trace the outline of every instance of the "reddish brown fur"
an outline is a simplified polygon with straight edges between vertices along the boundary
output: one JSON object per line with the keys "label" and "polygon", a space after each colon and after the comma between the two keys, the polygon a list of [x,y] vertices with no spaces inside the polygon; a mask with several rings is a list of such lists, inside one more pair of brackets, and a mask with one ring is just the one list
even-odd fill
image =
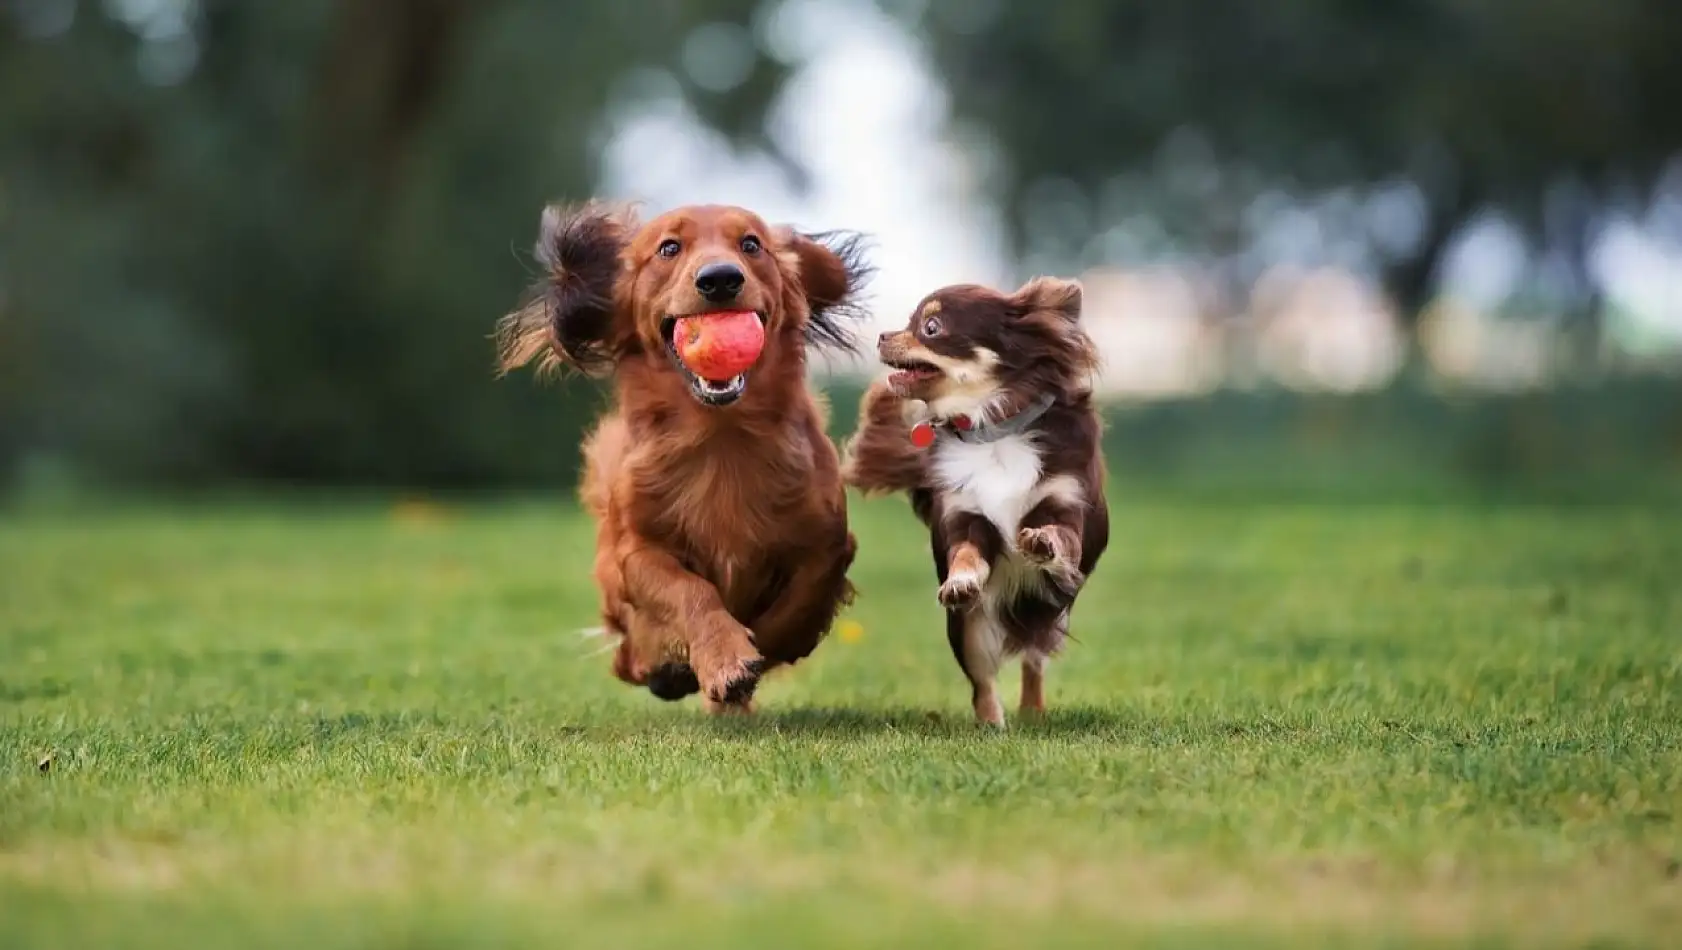
{"label": "reddish brown fur", "polygon": [[[551,272],[531,301],[499,324],[503,372],[532,361],[613,375],[617,404],[585,441],[581,499],[598,524],[594,570],[606,629],[621,638],[612,667],[619,678],[671,700],[699,690],[712,710],[747,710],[760,673],[811,654],[852,592],[845,575],[855,552],[835,448],[826,436],[822,409],[805,385],[807,343],[846,345],[839,317],[848,313],[864,277],[855,239],[825,240],[769,226],[745,209],[713,206],[678,208],[639,227],[628,214],[591,205],[546,210],[538,255]],[[735,262],[747,279],[731,309],[757,309],[766,323],[766,345],[738,402],[717,408],[699,402],[664,347],[662,320],[717,309],[695,289],[697,268],[722,261]],[[668,239],[680,242],[682,251],[669,260],[657,251]],[[763,245],[754,253],[742,242],[751,235]]]}

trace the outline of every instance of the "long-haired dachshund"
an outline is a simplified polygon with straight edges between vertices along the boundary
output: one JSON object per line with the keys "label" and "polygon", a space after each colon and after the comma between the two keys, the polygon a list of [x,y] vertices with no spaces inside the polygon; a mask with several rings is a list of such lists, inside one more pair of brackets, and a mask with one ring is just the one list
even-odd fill
{"label": "long-haired dachshund", "polygon": [[[754,690],[764,671],[807,657],[853,594],[846,575],[855,554],[836,449],[826,435],[824,413],[806,385],[807,347],[849,347],[846,320],[859,316],[857,298],[867,274],[857,234],[811,235],[769,226],[754,213],[734,206],[680,207],[640,225],[632,212],[590,204],[545,209],[536,254],[548,272],[522,307],[500,320],[498,334],[502,373],[538,360],[543,368],[569,366],[614,378],[615,405],[585,441],[581,498],[598,525],[594,568],[605,630],[619,639],[612,668],[618,677],[670,701],[700,692],[709,711],[751,711]],[[764,349],[748,371],[723,380],[706,379],[686,365],[672,336],[679,320],[722,311],[753,312],[763,325]]]}
{"label": "long-haired dachshund", "polygon": [[1082,289],[1074,282],[1040,277],[1009,295],[969,284],[940,289],[920,302],[905,329],[880,335],[879,356],[894,372],[866,392],[859,427],[848,447],[844,480],[867,492],[908,492],[915,514],[928,526],[951,650],[971,683],[974,714],[984,723],[1003,725],[1003,709],[994,686],[1005,656],[1022,655],[1021,710],[1029,715],[1044,711],[1043,667],[1068,636],[1069,612],[1106,546],[1109,531],[1098,415],[1091,400],[1097,350],[1080,325]]}

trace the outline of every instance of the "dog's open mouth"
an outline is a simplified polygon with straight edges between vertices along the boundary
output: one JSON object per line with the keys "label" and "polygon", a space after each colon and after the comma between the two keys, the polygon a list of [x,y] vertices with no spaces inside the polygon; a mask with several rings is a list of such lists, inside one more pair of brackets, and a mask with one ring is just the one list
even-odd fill
{"label": "dog's open mouth", "polygon": [[[675,336],[679,317],[669,315],[661,322],[661,334],[667,353],[673,364],[684,376],[695,399],[705,405],[713,407],[727,406],[739,400],[745,394],[749,373],[745,371],[720,379],[713,379],[696,372],[685,361],[679,350]],[[763,328],[765,315],[755,313]]]}
{"label": "dog's open mouth", "polygon": [[889,376],[888,385],[896,391],[903,393],[916,384],[937,378],[943,375],[942,370],[930,363],[913,359],[891,359],[883,358],[883,362],[894,371]]}

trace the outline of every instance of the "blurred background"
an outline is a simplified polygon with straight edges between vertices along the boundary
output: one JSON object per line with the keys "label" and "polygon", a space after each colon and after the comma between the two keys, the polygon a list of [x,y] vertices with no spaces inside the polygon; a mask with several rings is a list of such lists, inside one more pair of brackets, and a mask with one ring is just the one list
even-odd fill
{"label": "blurred background", "polygon": [[[1039,272],[1082,277],[1090,329],[1104,349],[1112,464],[1119,477],[1186,485],[1342,487],[1677,485],[1682,456],[1682,18],[1670,0],[661,0],[0,0],[0,489],[14,500],[104,489],[376,488],[439,492],[567,486],[575,476],[578,436],[604,403],[594,384],[493,378],[490,329],[535,273],[529,250],[542,203],[601,195],[661,208],[694,201],[736,202],[804,228],[857,228],[874,236],[878,323],[897,326],[923,292],[957,280],[1009,285]],[[819,367],[843,433],[872,360]]]}

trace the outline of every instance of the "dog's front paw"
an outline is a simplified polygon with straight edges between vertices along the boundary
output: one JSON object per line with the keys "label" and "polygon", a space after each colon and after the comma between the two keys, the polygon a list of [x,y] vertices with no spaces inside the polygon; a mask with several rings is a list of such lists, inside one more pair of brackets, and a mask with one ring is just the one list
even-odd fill
{"label": "dog's front paw", "polygon": [[1037,564],[1044,565],[1059,559],[1061,555],[1058,532],[1052,527],[1028,527],[1020,530],[1017,539],[1017,547],[1027,558]]}
{"label": "dog's front paw", "polygon": [[970,609],[978,603],[981,597],[985,578],[979,573],[972,570],[961,570],[952,572],[938,590],[937,597],[942,606],[949,611],[961,611]]}
{"label": "dog's front paw", "polygon": [[1070,550],[1065,531],[1055,526],[1022,528],[1017,537],[1017,547],[1028,560],[1036,565],[1055,586],[1066,595],[1074,596],[1084,584],[1085,577]]}
{"label": "dog's front paw", "polygon": [[767,662],[761,657],[755,657],[737,662],[728,668],[715,671],[707,686],[706,695],[710,703],[722,707],[749,707]]}
{"label": "dog's front paw", "polygon": [[739,704],[751,699],[767,663],[753,645],[749,631],[733,621],[719,623],[716,630],[691,645],[690,664],[695,671],[700,690],[709,701],[716,704]]}

